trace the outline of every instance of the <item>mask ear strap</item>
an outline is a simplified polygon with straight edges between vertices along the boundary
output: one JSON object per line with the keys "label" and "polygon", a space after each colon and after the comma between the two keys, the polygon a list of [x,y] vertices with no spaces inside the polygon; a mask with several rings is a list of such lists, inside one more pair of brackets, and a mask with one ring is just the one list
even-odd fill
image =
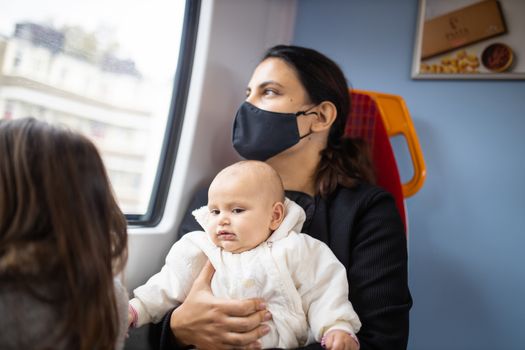
{"label": "mask ear strap", "polygon": [[313,111],[311,112],[304,111],[300,111],[296,113],[296,116],[300,116],[303,115],[307,116],[313,114],[318,115],[318,112]]}
{"label": "mask ear strap", "polygon": [[295,113],[296,117],[303,115],[307,116],[310,115],[314,114],[318,116],[318,112],[312,111],[313,112],[308,112],[308,111],[316,106],[316,105],[313,106],[303,111],[297,111],[299,112]]}
{"label": "mask ear strap", "polygon": [[299,139],[302,139],[312,134],[314,132],[311,131],[309,132],[308,133],[304,135],[299,137]]}
{"label": "mask ear strap", "polygon": [[[296,113],[296,117],[303,115],[307,116],[310,115],[314,114],[318,116],[318,112],[312,111],[313,112],[308,112],[308,110],[309,110],[315,107],[316,106],[313,106],[304,111],[300,111]],[[310,131],[308,133],[304,135],[299,137],[299,139],[302,139],[312,134],[314,132]]]}
{"label": "mask ear strap", "polygon": [[[312,111],[313,112],[308,112],[308,110],[309,110],[315,107],[316,106],[313,106],[308,109],[304,111],[300,111],[296,113],[296,117],[303,115],[306,116],[314,114],[318,116],[318,112]],[[304,135],[299,137],[299,139],[302,139],[312,134],[314,132],[310,131],[308,133]]]}

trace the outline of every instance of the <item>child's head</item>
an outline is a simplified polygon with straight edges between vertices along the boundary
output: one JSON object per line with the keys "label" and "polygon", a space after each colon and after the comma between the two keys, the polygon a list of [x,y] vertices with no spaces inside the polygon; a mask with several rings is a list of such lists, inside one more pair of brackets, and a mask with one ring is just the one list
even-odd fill
{"label": "child's head", "polygon": [[215,244],[227,251],[238,253],[254,248],[269,237],[272,232],[278,228],[284,217],[284,192],[281,180],[277,172],[264,162],[254,161],[241,161],[222,170],[215,178],[210,186],[208,194],[208,208],[210,212],[206,229]]}
{"label": "child's head", "polygon": [[[114,198],[104,166],[96,148],[87,138],[63,128],[50,125],[32,118],[0,121],[0,277],[13,276],[24,285],[44,286],[53,283],[59,285],[60,308],[63,316],[63,323],[59,325],[65,334],[82,336],[78,348],[95,344],[113,346],[117,332],[117,315],[113,284],[114,274],[122,269],[127,257],[127,233],[126,222]],[[97,342],[89,343],[90,339]]]}

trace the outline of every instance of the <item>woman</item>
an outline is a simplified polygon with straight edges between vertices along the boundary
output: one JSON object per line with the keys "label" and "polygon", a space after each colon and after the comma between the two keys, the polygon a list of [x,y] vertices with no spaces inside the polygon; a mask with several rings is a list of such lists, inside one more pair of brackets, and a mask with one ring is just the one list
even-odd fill
{"label": "woman", "polygon": [[[348,89],[343,73],[335,63],[323,55],[311,49],[281,45],[269,49],[255,70],[247,88],[247,98],[237,113],[234,125],[233,144],[240,155],[246,158],[263,160],[275,168],[282,178],[288,196],[304,208],[308,218],[302,231],[327,243],[346,268],[350,289],[349,297],[363,324],[358,336],[362,349],[405,349],[408,338],[408,315],[412,302],[407,283],[407,251],[403,224],[391,196],[373,185],[373,174],[368,153],[360,142],[342,137],[350,105]],[[164,319],[160,348],[167,349],[174,344],[181,346],[192,344],[200,348],[258,348],[257,339],[265,334],[264,317],[264,300],[226,301],[217,299],[210,293],[209,280],[214,272],[208,265],[202,272],[184,303]],[[197,229],[197,224],[187,215],[182,226],[182,233]],[[188,212],[204,204],[207,198],[204,191],[197,195]],[[307,348],[322,348],[318,343]]]}
{"label": "woman", "polygon": [[0,122],[0,349],[74,349],[85,350],[122,348],[127,327],[127,294],[122,285],[114,283],[114,277],[125,265],[127,254],[127,236],[126,221],[116,203],[101,159],[94,145],[85,137],[31,118]]}

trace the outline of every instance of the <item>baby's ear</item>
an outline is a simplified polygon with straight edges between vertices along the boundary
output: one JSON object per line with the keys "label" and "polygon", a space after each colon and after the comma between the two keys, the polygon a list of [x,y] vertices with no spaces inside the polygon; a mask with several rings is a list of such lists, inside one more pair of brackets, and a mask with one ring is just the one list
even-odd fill
{"label": "baby's ear", "polygon": [[199,208],[192,211],[192,214],[203,229],[204,230],[206,230],[210,212],[207,206],[203,206]]}
{"label": "baby's ear", "polygon": [[283,220],[285,215],[285,208],[283,203],[281,202],[275,202],[272,208],[272,217],[270,225],[270,230],[275,230],[279,227]]}

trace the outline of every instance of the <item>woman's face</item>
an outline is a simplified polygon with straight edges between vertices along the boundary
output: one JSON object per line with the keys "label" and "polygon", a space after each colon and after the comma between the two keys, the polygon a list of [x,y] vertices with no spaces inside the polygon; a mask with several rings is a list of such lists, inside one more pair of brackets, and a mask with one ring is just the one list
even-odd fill
{"label": "woman's face", "polygon": [[260,63],[256,68],[247,87],[246,96],[246,101],[261,109],[274,112],[289,113],[295,113],[306,109],[312,106],[308,98],[307,93],[300,81],[294,69],[281,59],[277,58],[268,58]]}

